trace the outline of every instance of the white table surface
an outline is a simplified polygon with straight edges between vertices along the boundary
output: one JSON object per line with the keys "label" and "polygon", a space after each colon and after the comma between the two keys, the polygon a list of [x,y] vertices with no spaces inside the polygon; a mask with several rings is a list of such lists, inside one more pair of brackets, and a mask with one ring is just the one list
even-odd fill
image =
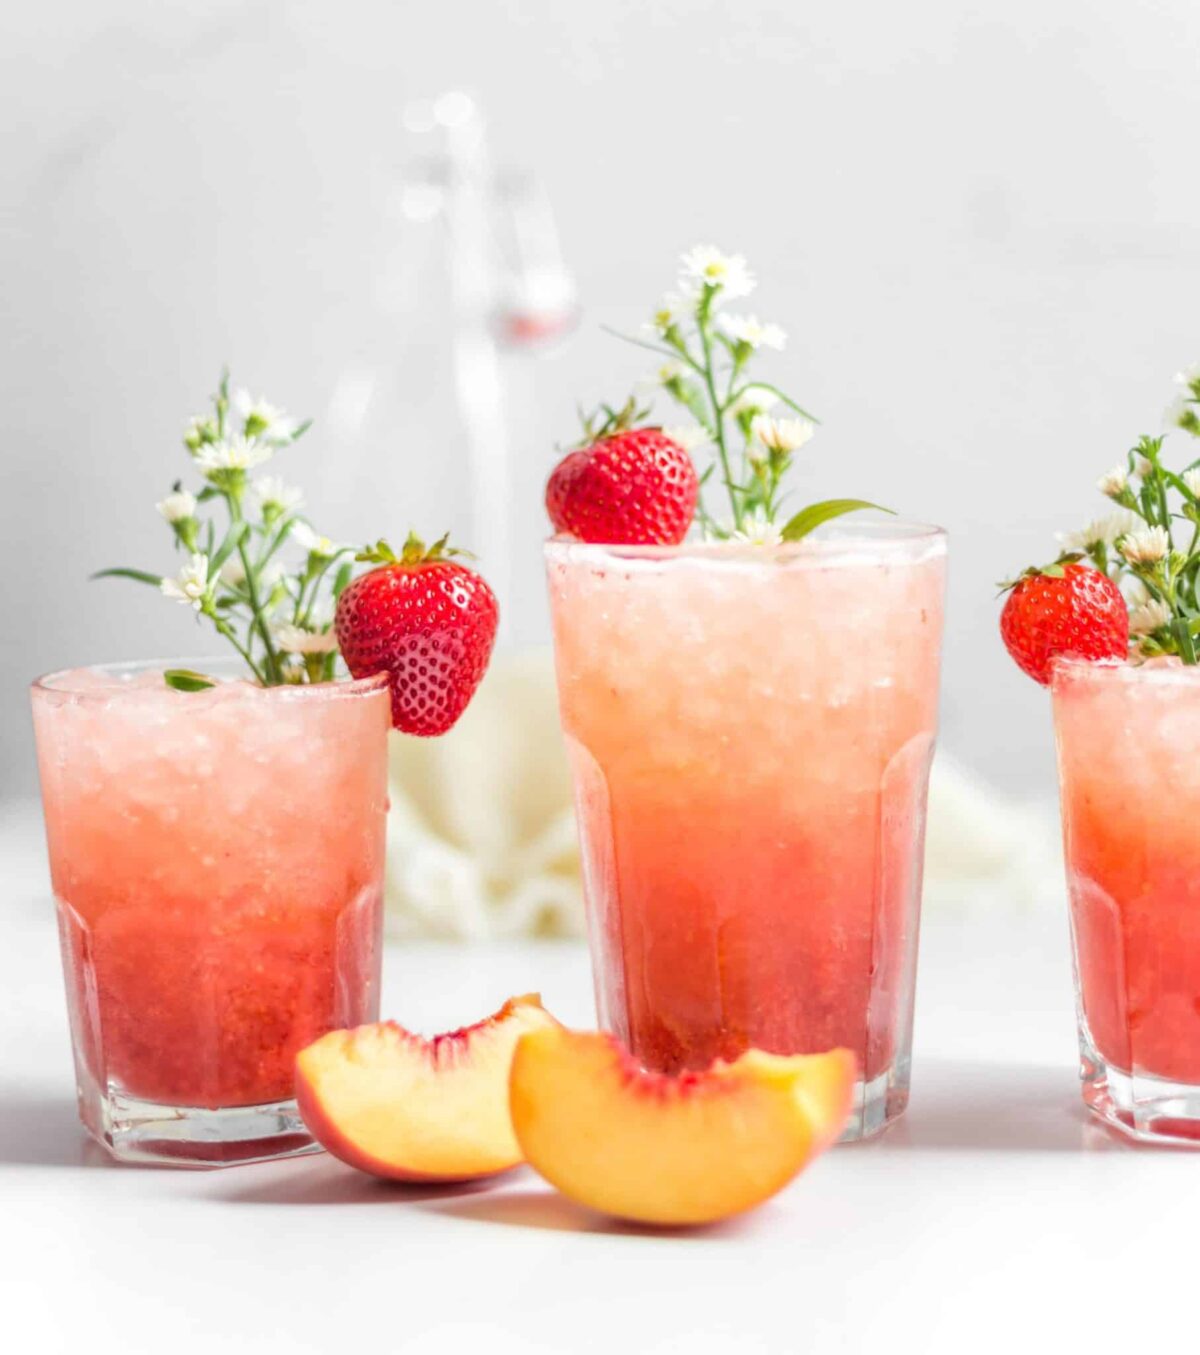
{"label": "white table surface", "polygon": [[[526,1168],[487,1188],[407,1189],[381,1185],[323,1156],[205,1173],[115,1166],[77,1128],[57,947],[35,818],[0,814],[4,891],[0,979],[7,1006],[0,1079],[0,1351],[412,1352],[849,1352],[1131,1351],[1200,1349],[1195,1302],[1200,1155],[1130,1146],[1086,1121],[1078,1100],[1065,921],[1059,909],[927,911],[921,954],[912,1104],[905,1120],[876,1142],[836,1149],[762,1210],[720,1227],[670,1236],[592,1217],[557,1196]],[[412,943],[387,950],[385,1014],[430,1031],[485,1015],[509,994],[537,988],[562,1020],[591,1023],[587,955],[574,943],[526,943],[467,948]]]}

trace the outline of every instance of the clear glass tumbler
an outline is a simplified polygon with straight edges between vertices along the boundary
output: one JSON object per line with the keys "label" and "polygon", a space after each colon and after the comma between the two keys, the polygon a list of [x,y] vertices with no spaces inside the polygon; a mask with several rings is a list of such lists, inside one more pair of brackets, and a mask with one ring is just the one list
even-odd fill
{"label": "clear glass tumbler", "polygon": [[232,665],[205,660],[188,664],[223,678],[210,690],[182,693],[165,685],[161,665],[125,665],[57,672],[34,683],[32,699],[52,881],[58,910],[81,1118],[90,1133],[120,1159],[207,1166],[285,1156],[314,1148],[293,1101],[293,1061],[298,1050],[328,1030],[376,1019],[379,987],[389,702],[386,678],[265,689],[235,678]]}
{"label": "clear glass tumbler", "polygon": [[1083,1097],[1090,1110],[1109,1125],[1141,1141],[1200,1144],[1200,669],[1169,660],[1136,665],[1063,660],[1055,666],[1052,687],[1072,925]]}
{"label": "clear glass tumbler", "polygon": [[751,1045],[785,1055],[847,1046],[859,1059],[860,1083],[846,1139],[872,1135],[901,1113],[907,1101],[927,779],[935,741],[946,548],[939,528],[890,523],[847,527],[792,546],[607,547],[554,540],[546,548],[562,721],[572,764],[599,1016],[650,1069],[672,1073],[735,1057]]}

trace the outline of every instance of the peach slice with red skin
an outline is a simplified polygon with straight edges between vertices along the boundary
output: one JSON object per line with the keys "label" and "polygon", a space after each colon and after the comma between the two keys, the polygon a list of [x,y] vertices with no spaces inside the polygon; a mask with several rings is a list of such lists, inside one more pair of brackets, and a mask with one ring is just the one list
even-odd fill
{"label": "peach slice with red skin", "polygon": [[512,998],[493,1016],[454,1032],[425,1039],[390,1021],[327,1034],[296,1056],[296,1094],[300,1112],[313,1137],[330,1153],[353,1167],[382,1178],[413,1182],[449,1182],[476,1179],[504,1171],[523,1161],[508,1114],[508,1080],[514,1048],[523,1034],[556,1024],[535,994]]}
{"label": "peach slice with red skin", "polygon": [[515,1051],[510,1082],[511,1111],[516,1137],[528,1163],[565,1196],[602,1213],[657,1226],[711,1223],[754,1207],[776,1193],[840,1134],[850,1109],[856,1073],[855,1057],[844,1048],[817,1055],[783,1057],[752,1049],[733,1062],[673,1077],[643,1071],[614,1037],[551,1027],[523,1035]]}

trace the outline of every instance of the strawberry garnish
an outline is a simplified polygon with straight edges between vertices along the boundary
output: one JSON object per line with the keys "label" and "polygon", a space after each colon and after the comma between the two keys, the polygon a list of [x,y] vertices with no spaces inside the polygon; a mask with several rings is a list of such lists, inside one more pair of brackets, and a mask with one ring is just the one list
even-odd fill
{"label": "strawberry garnish", "polygon": [[632,425],[642,416],[631,402],[618,412],[606,408],[606,419],[595,432],[587,423],[585,443],[562,458],[548,480],[545,498],[547,511],[556,530],[589,542],[616,544],[678,544],[686,536],[694,517],[699,491],[698,477],[688,452],[657,427]]}
{"label": "strawberry garnish", "polygon": [[1129,617],[1127,604],[1117,585],[1102,571],[1067,557],[1050,566],[1027,570],[1011,587],[1000,621],[1002,638],[1011,656],[1024,671],[1042,685],[1050,683],[1053,660],[1066,656],[1092,660],[1127,658],[1129,639]]}
{"label": "strawberry garnish", "polygon": [[338,598],[335,622],[338,643],[348,669],[356,679],[386,672],[390,678],[393,726],[407,733],[425,736],[445,734],[461,716],[483,677],[492,651],[498,620],[498,604],[488,584],[473,570],[449,557],[460,553],[447,548],[445,536],[428,549],[411,533],[399,558],[383,540],[356,558],[379,565],[353,581]]}

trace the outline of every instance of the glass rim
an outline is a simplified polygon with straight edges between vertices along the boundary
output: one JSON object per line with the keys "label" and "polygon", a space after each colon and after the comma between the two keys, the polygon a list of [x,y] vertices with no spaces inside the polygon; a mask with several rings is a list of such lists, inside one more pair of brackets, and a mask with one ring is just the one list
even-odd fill
{"label": "glass rim", "polygon": [[1112,680],[1132,684],[1146,684],[1183,685],[1200,683],[1200,665],[1186,665],[1176,658],[1138,662],[1128,659],[1090,659],[1075,655],[1063,655],[1054,659],[1051,669],[1051,690],[1055,692],[1064,682],[1077,680],[1084,681]]}
{"label": "glass rim", "polygon": [[[387,689],[389,680],[386,671],[362,679],[347,678],[318,683],[283,684],[278,686],[262,686],[255,681],[241,658],[231,655],[219,655],[115,661],[62,667],[37,676],[30,684],[31,690],[80,701],[95,699],[109,701],[145,692],[147,688],[131,686],[124,688],[117,686],[82,690],[59,684],[58,680],[81,671],[114,677],[135,676],[144,673],[178,668],[194,671],[226,683],[239,680],[268,697],[280,696],[290,699],[312,699],[318,696],[344,698],[365,696]],[[203,692],[185,693],[192,698],[202,696]]]}
{"label": "glass rim", "polygon": [[610,561],[660,562],[693,561],[720,565],[775,564],[814,564],[819,565],[895,555],[914,560],[947,553],[947,531],[942,527],[914,520],[889,518],[834,525],[832,530],[811,535],[797,542],[766,547],[747,542],[687,540],[677,545],[649,545],[590,543],[560,534],[545,540],[544,551],[547,561],[590,563]]}

